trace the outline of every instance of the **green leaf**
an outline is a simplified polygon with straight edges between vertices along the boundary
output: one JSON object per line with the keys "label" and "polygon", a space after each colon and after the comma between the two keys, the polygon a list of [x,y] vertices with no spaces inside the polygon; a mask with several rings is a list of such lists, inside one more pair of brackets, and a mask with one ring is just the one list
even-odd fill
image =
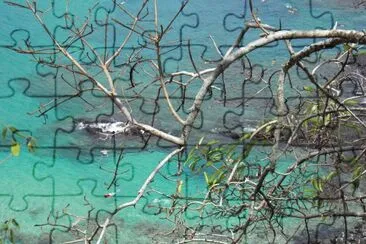
{"label": "green leaf", "polygon": [[304,196],[307,197],[316,197],[316,190],[315,192],[313,188],[309,188],[307,187],[305,188],[304,189]]}
{"label": "green leaf", "polygon": [[319,191],[319,188],[317,178],[316,180],[315,178],[311,180],[311,182],[314,188],[318,191]]}
{"label": "green leaf", "polygon": [[323,187],[324,183],[320,178],[318,181],[318,184],[320,192],[323,192]]}
{"label": "green leaf", "polygon": [[235,149],[237,149],[238,145],[232,145],[230,146],[229,146],[226,152],[226,158],[232,158],[235,153]]}
{"label": "green leaf", "polygon": [[324,222],[327,220],[327,216],[326,215],[322,215],[321,217],[321,221]]}
{"label": "green leaf", "polygon": [[219,150],[214,150],[210,152],[209,151],[208,159],[214,162],[217,162],[222,161],[223,156],[221,151]]}
{"label": "green leaf", "polygon": [[323,190],[323,181],[319,178],[314,178],[310,180],[312,181],[311,182],[314,188],[318,191],[322,192]]}
{"label": "green leaf", "polygon": [[15,133],[19,130],[16,128],[11,126],[7,128],[13,133]]}
{"label": "green leaf", "polygon": [[316,104],[312,106],[311,109],[311,113],[318,113],[318,109],[319,109],[317,104]]}
{"label": "green leaf", "polygon": [[13,156],[19,156],[20,152],[20,144],[16,142],[17,143],[14,143],[11,147],[11,152]]}
{"label": "green leaf", "polygon": [[2,129],[2,136],[3,140],[5,140],[7,133],[8,128],[6,127]]}
{"label": "green leaf", "polygon": [[349,106],[355,106],[359,104],[359,101],[350,99],[350,100],[345,101],[344,104],[344,105]]}
{"label": "green leaf", "polygon": [[308,121],[310,122],[314,125],[318,125],[319,123],[319,117],[314,117],[307,120]]}
{"label": "green leaf", "polygon": [[326,181],[329,181],[334,178],[337,174],[337,172],[333,171],[334,172],[330,172],[325,178]]}
{"label": "green leaf", "polygon": [[205,137],[203,137],[205,136],[201,137],[197,145],[196,146],[197,150],[198,148],[202,143]]}
{"label": "green leaf", "polygon": [[265,132],[267,134],[274,128],[272,127],[274,126],[270,125],[266,127]]}
{"label": "green leaf", "polygon": [[196,149],[192,149],[189,153],[186,160],[187,163],[190,162],[195,155]]}
{"label": "green leaf", "polygon": [[182,190],[183,185],[183,181],[181,180],[180,179],[177,183],[177,193],[180,194]]}
{"label": "green leaf", "polygon": [[310,86],[304,86],[303,88],[305,91],[312,92],[314,91],[314,88]]}
{"label": "green leaf", "polygon": [[346,44],[343,44],[343,47],[344,51],[348,51],[348,50],[352,49],[351,45],[348,44],[348,43],[344,43]]}
{"label": "green leaf", "polygon": [[189,164],[189,168],[193,171],[197,170],[196,169],[197,163],[199,162],[200,158],[199,157],[195,157],[192,161],[191,159],[192,162]]}
{"label": "green leaf", "polygon": [[210,146],[218,143],[220,141],[216,140],[210,140],[207,144],[207,146]]}
{"label": "green leaf", "polygon": [[217,183],[221,183],[221,182],[225,177],[225,175],[223,171],[221,170],[217,170],[212,177],[211,177],[213,181],[212,183],[213,185]]}
{"label": "green leaf", "polygon": [[359,162],[359,158],[357,157],[355,157],[351,160],[350,165],[356,166],[355,165]]}
{"label": "green leaf", "polygon": [[210,184],[209,178],[206,172],[204,172],[204,174],[205,180],[207,185],[211,185]]}
{"label": "green leaf", "polygon": [[212,166],[214,162],[212,161],[207,161],[206,164],[207,168],[208,167]]}
{"label": "green leaf", "polygon": [[34,139],[30,139],[28,143],[27,142],[27,147],[29,152],[34,152],[35,151],[36,143]]}
{"label": "green leaf", "polygon": [[251,137],[252,133],[244,133],[242,137],[240,138],[241,142],[243,140],[249,139]]}
{"label": "green leaf", "polygon": [[353,171],[353,175],[352,179],[356,179],[360,177],[362,169],[362,168],[363,167],[360,166],[356,167],[357,168]]}
{"label": "green leaf", "polygon": [[327,114],[324,118],[324,125],[329,125],[329,124],[331,121],[331,114]]}

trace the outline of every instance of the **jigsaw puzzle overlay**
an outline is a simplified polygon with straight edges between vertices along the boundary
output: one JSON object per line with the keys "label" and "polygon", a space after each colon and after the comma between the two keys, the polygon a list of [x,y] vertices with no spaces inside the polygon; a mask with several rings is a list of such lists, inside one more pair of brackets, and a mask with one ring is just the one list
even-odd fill
{"label": "jigsaw puzzle overlay", "polygon": [[[27,152],[23,143],[19,157],[9,157],[10,140],[1,141],[0,159],[6,159],[0,163],[1,186],[0,191],[0,222],[13,217],[20,223],[19,242],[24,243],[60,243],[73,240],[74,236],[66,231],[77,221],[84,221],[74,216],[87,216],[89,212],[97,221],[111,214],[118,205],[134,199],[144,181],[159,162],[174,148],[172,144],[151,136],[140,130],[129,130],[126,118],[106,95],[95,89],[95,85],[90,80],[80,78],[60,67],[53,67],[35,61],[31,55],[18,52],[32,47],[52,52],[54,44],[45,31],[30,12],[1,1],[0,6],[0,119],[2,127],[13,126],[26,137],[34,137],[38,143],[35,152]],[[274,43],[251,54],[241,63],[234,63],[214,84],[204,103],[189,142],[193,146],[204,136],[217,139],[223,144],[234,141],[242,132],[250,132],[262,121],[275,117],[273,92],[276,87],[271,81],[273,73],[278,70],[288,57],[284,44]],[[210,68],[232,44],[242,28],[244,22],[251,19],[248,2],[240,0],[227,1],[213,0],[190,1],[171,27],[162,44],[162,63],[165,71],[170,73],[180,70],[192,72],[196,69]],[[127,102],[136,119],[155,126],[170,134],[179,136],[180,128],[170,113],[162,91],[154,75],[154,64],[148,60],[155,54],[147,43],[147,33],[154,33],[153,4],[149,3],[146,19],[132,36],[118,58],[113,61],[110,68],[119,97]],[[169,236],[159,240],[154,234],[166,232],[172,226],[158,215],[170,202],[169,195],[175,193],[178,180],[183,182],[183,198],[196,198],[204,183],[204,178],[191,175],[184,170],[182,175],[177,176],[177,161],[184,162],[187,155],[183,154],[168,163],[152,182],[151,191],[142,198],[135,207],[123,209],[115,218],[113,227],[109,228],[108,237],[111,243],[135,243],[170,242]],[[72,28],[89,18],[93,28],[88,27],[91,34],[85,38],[99,53],[111,55],[130,32],[121,25],[132,22],[114,0],[62,1],[37,1],[37,7],[53,35],[62,43],[67,43]],[[282,1],[264,0],[256,3],[257,11],[263,22],[285,29],[330,29],[337,23],[351,29],[362,29],[365,18],[361,9],[344,10],[334,1]],[[188,114],[197,90],[201,84],[192,83],[190,89],[184,90],[178,82],[191,82],[183,78],[168,87],[172,103],[182,117]],[[102,75],[93,66],[98,59],[83,41],[77,40],[67,48],[96,78]],[[159,21],[165,28],[180,8],[182,1],[158,0]],[[300,105],[303,98],[297,93],[305,86],[300,82],[307,79],[302,74],[293,72],[294,87],[287,87],[289,95],[286,103],[292,106]],[[125,1],[122,6],[134,14],[138,11],[142,1]],[[56,55],[51,55],[44,62],[67,62]],[[258,33],[248,34],[245,41],[256,39]],[[305,43],[294,41],[294,48],[301,48]],[[306,60],[310,63],[317,61],[319,57],[311,56]],[[128,56],[140,61],[132,63],[127,62]],[[255,172],[257,164],[254,156],[251,160]],[[198,216],[192,214],[186,218],[193,220]],[[197,67],[192,67],[192,58]]]}

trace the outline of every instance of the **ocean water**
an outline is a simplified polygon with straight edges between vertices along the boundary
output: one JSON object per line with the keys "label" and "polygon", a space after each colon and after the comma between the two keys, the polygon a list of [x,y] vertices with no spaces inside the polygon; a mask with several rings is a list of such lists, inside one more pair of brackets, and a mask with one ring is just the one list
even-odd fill
{"label": "ocean water", "polygon": [[[36,64],[29,55],[21,55],[9,49],[13,47],[24,47],[24,39],[38,46],[49,46],[51,41],[30,13],[23,9],[11,7],[2,1],[0,7],[0,126],[14,126],[25,134],[36,137],[38,147],[35,153],[28,153],[23,142],[20,157],[11,157],[0,164],[0,221],[15,217],[20,224],[19,241],[23,243],[48,243],[48,227],[35,226],[45,224],[48,216],[60,216],[60,223],[68,225],[72,221],[61,213],[68,204],[67,212],[81,216],[87,214],[84,197],[95,207],[94,214],[101,216],[119,204],[133,199],[144,180],[154,167],[169,152],[164,143],[153,141],[151,146],[142,151],[142,141],[122,140],[118,138],[105,138],[77,129],[77,120],[99,121],[113,117],[116,122],[123,119],[108,100],[97,93],[84,93],[83,98],[93,103],[94,108],[80,99],[70,100],[47,113],[47,118],[28,115],[38,109],[40,105],[48,103],[57,96],[59,100],[75,92],[61,80],[61,75],[72,80],[68,75]],[[193,71],[186,47],[178,45],[190,39],[197,68],[212,67],[207,61],[217,59],[218,55],[211,40],[210,35],[224,52],[235,39],[244,21],[250,19],[247,5],[241,0],[224,1],[220,0],[197,0],[189,3],[182,16],[178,18],[163,43],[168,48],[179,46],[163,56],[166,71],[181,69]],[[363,9],[348,8],[336,1],[329,0],[293,1],[268,0],[256,2],[257,15],[266,23],[276,26],[281,22],[282,28],[300,29],[331,28],[337,22],[340,27],[360,30],[364,28],[365,13]],[[245,107],[235,107],[237,99],[256,92],[262,87],[263,83],[254,83],[242,88],[242,77],[237,77],[240,67],[234,65],[227,73],[229,91],[227,99],[234,104],[224,107],[222,103],[204,103],[205,116],[200,119],[202,127],[194,131],[192,138],[193,143],[202,135],[209,134],[212,129],[233,127],[239,122],[248,127],[256,126],[261,120],[273,116],[268,109],[268,102],[249,101]],[[157,194],[152,193],[140,201],[136,207],[122,210],[114,220],[119,224],[118,230],[109,232],[109,238],[120,243],[150,243],[155,240],[152,233],[164,232],[171,226],[156,215],[154,208],[149,207],[151,203],[165,200]],[[47,24],[60,40],[68,35],[67,31],[61,28],[64,24],[62,17],[67,2],[71,13],[79,17],[74,20],[79,23],[89,14],[88,7],[98,4],[92,11],[91,18],[102,19],[108,10],[113,11],[113,5],[108,1],[54,1],[43,0],[38,3],[39,9],[49,9],[44,15]],[[265,80],[286,58],[285,46],[279,45],[267,47],[248,55],[253,64],[266,69]],[[159,0],[159,21],[165,27],[180,5],[180,0]],[[148,122],[152,116],[153,102],[147,99],[131,103],[138,119]],[[156,121],[157,126],[177,134],[177,127],[162,103]],[[153,183],[154,189],[171,194],[175,191],[176,181],[168,181],[159,174]],[[106,189],[113,177],[111,171],[115,166],[121,148],[125,148],[117,182],[118,186]],[[193,177],[184,186],[185,192],[193,195],[200,191],[204,178]],[[126,32],[110,26],[108,44],[119,43]],[[103,28],[95,27],[98,34],[89,40],[94,46],[102,46],[104,41]],[[1,142],[0,160],[9,157],[9,140]],[[137,10],[140,1],[125,0],[125,6],[133,12]],[[129,51],[143,40],[138,36],[133,36],[127,47]],[[173,159],[163,171],[168,175],[174,174],[176,163]],[[55,242],[70,240],[70,236],[57,231],[53,234],[58,238]],[[258,31],[246,36],[245,42],[256,39]],[[121,87],[125,86],[127,75],[121,72]],[[103,198],[107,192],[116,192],[116,198]],[[146,91],[146,98],[154,99],[155,93]],[[112,12],[112,16],[122,21],[124,17]],[[298,10],[293,14],[289,12],[289,5]],[[151,21],[146,21],[146,28],[153,28]],[[295,41],[295,47],[301,47],[302,42]],[[218,92],[213,97],[223,100]],[[284,167],[291,159],[286,158],[283,163]],[[101,150],[107,150],[107,155],[102,154]],[[75,55],[79,55],[80,50],[75,50]],[[137,77],[143,83],[144,77]],[[152,55],[147,51],[144,55]],[[189,95],[195,94],[193,89]],[[85,86],[91,86],[86,81]]]}

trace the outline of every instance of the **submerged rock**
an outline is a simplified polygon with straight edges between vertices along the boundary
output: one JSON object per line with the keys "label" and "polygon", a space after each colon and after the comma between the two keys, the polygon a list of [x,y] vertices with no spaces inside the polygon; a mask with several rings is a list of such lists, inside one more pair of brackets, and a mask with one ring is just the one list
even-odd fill
{"label": "submerged rock", "polygon": [[79,130],[85,130],[89,133],[92,134],[101,134],[106,136],[110,136],[120,134],[132,136],[139,136],[144,135],[145,131],[140,129],[133,125],[127,122],[117,122],[113,121],[109,122],[98,122],[82,121],[78,121],[76,125],[76,129]]}

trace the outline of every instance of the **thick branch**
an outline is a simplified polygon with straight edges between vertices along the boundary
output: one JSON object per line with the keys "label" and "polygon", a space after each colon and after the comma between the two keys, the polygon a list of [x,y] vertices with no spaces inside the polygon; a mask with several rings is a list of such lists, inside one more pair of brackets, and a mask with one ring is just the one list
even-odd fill
{"label": "thick branch", "polygon": [[183,138],[187,138],[192,128],[192,125],[199,113],[204,98],[213,82],[234,62],[249,53],[259,48],[279,40],[301,39],[320,38],[338,38],[343,41],[339,43],[356,43],[365,44],[366,40],[365,33],[363,32],[352,30],[312,30],[308,31],[296,30],[290,31],[280,31],[271,33],[264,37],[251,42],[245,46],[240,48],[234,52],[224,57],[224,59],[217,65],[216,70],[212,72],[211,76],[205,79],[203,84],[196,96],[189,115],[188,116],[186,121],[187,125],[184,129],[183,134]]}

